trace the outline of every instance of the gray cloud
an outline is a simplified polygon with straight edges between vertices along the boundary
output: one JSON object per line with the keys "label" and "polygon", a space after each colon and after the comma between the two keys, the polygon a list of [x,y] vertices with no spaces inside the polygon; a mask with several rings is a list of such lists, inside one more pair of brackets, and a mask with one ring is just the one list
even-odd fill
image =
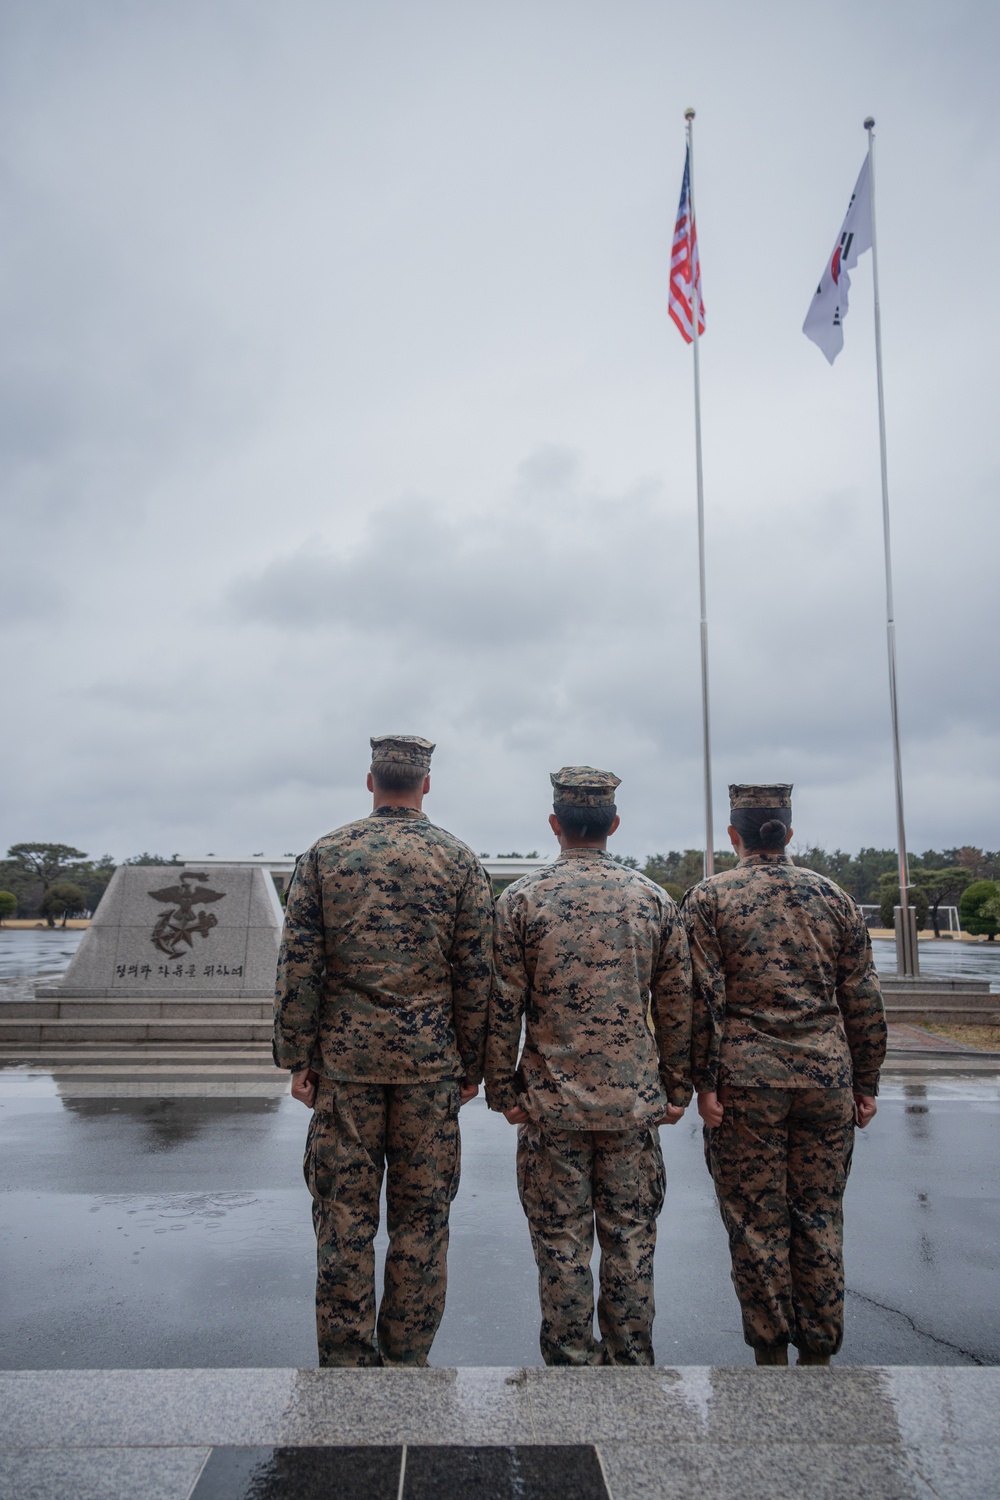
{"label": "gray cloud", "polygon": [[[710,327],[702,349],[712,700],[718,825],[728,779],[794,779],[799,834],[850,847],[893,842],[869,263],[858,267],[844,352],[832,371],[798,330],[862,158],[864,113],[879,116],[879,216],[904,764],[912,845],[1000,841],[1000,730],[995,689],[997,469],[992,445],[998,113],[991,70],[998,13],[984,4],[840,7],[836,28],[866,44],[833,48],[828,11],[708,0],[699,13],[699,56],[676,46],[676,16],[652,0],[493,7],[234,2],[129,9],[102,1],[7,9],[0,18],[0,487],[0,588],[8,733],[0,756],[1,838],[62,837],[94,850],[284,851],[361,810],[368,734],[403,727],[437,738],[433,812],[484,850],[543,842],[548,769],[582,758],[622,774],[623,841],[635,854],[701,839],[698,638],[690,357],[666,317],[666,264],[682,164],[682,108],[697,104],[700,230]],[[962,207],[960,275],[943,274],[937,224],[942,183]]]}
{"label": "gray cloud", "polygon": [[514,644],[551,652],[570,635],[617,634],[630,629],[628,597],[651,600],[651,590],[663,591],[672,614],[681,576],[678,539],[684,532],[654,486],[640,486],[622,496],[596,496],[574,484],[578,456],[548,445],[523,463],[514,493],[475,516],[450,516],[426,500],[406,497],[372,513],[363,542],[340,555],[315,538],[269,563],[254,577],[235,582],[229,595],[232,616],[296,631],[337,624],[366,633],[394,636],[402,630],[423,647],[432,643],[454,652],[502,655]]}

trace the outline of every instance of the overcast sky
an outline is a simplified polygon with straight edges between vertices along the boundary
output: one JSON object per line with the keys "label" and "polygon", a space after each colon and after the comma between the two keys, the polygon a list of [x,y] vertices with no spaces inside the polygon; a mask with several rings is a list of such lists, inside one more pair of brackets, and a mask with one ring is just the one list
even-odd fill
{"label": "overcast sky", "polygon": [[548,849],[549,770],[583,761],[618,773],[622,854],[703,844],[692,355],[667,317],[668,258],[683,165],[685,105],[694,104],[699,228],[707,319],[702,374],[716,845],[723,843],[729,780],[793,780],[797,842],[895,846],[870,254],[854,274],[844,350],[833,368],[799,330],[865,155],[864,115],[877,117],[877,202],[905,799],[909,848],[1000,844],[997,381],[1000,118],[997,6],[989,3],[615,0],[177,0],[154,6],[117,0],[0,2],[0,418],[3,692],[0,842],[59,839],[96,854],[284,854],[365,811],[369,734],[407,731],[438,741],[428,813],[484,853]]}

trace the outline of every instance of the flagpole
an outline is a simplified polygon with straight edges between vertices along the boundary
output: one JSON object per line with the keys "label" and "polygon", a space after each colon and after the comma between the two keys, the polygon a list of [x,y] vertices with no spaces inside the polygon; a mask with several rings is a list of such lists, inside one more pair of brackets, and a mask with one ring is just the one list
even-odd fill
{"label": "flagpole", "polygon": [[[692,283],[691,290],[697,502],[700,605],[700,648],[706,843],[703,865],[704,877],[714,874],[710,719],[709,702],[708,638],[701,421],[699,338],[700,287],[695,281],[695,262],[692,248],[691,265]],[[696,111],[689,107],[685,112],[688,154],[690,231],[693,245],[696,232],[693,145],[693,122]]]}
{"label": "flagpole", "polygon": [[868,139],[868,149],[875,335],[886,595],[886,623],[895,787],[900,896],[897,923],[897,970],[900,975],[911,976],[919,973],[915,917],[910,925],[908,866],[905,833],[900,740],[898,716],[895,629],[893,596],[882,353],[875,203],[874,118],[870,116],[863,121]]}

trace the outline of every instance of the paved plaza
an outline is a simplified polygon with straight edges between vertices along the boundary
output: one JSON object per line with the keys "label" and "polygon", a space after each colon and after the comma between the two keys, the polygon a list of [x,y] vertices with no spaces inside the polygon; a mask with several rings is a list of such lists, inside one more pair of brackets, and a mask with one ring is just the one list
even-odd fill
{"label": "paved plaza", "polygon": [[428,1371],[316,1371],[313,1326],[313,1234],[300,1165],[307,1120],[262,1046],[52,1047],[45,1056],[8,1056],[0,1067],[0,1172],[5,1208],[0,1235],[0,1494],[13,1500],[287,1500],[393,1500],[476,1496],[478,1500],[676,1500],[704,1490],[720,1500],[823,1500],[858,1492],[873,1500],[974,1500],[995,1494],[1000,1452],[1000,1313],[996,1291],[1000,1243],[1000,1058],[971,1056],[915,1027],[896,1027],[877,1120],[858,1140],[846,1203],[847,1339],[833,1370],[755,1370],[743,1338],[696,1114],[661,1132],[669,1184],[656,1255],[656,1370],[547,1370],[540,1367],[535,1271],[513,1177],[515,1132],[477,1100],[463,1110],[463,1177],[453,1216],[448,1306]]}
{"label": "paved plaza", "polygon": [[[308,1116],[261,1053],[247,1048],[242,1062],[210,1063],[196,1051],[186,1060],[118,1067],[80,1060],[55,1071],[11,1067],[0,1073],[0,1171],[6,1211],[0,1237],[4,1341],[0,1368],[307,1366],[315,1363],[311,1297],[314,1244],[300,1162]],[[846,1202],[847,1334],[841,1364],[1000,1364],[1000,1300],[996,1295],[1000,1247],[1000,1086],[995,1061],[927,1060],[900,1053],[886,1077],[878,1118],[858,1139]],[[463,1110],[463,1176],[453,1213],[447,1311],[431,1357],[437,1365],[516,1366],[539,1364],[535,1271],[514,1181],[515,1132],[479,1098]],[[669,1180],[656,1257],[656,1353],[661,1363],[736,1365],[750,1363],[729,1278],[727,1246],[702,1156],[700,1125],[692,1109],[678,1126],[660,1129]]]}

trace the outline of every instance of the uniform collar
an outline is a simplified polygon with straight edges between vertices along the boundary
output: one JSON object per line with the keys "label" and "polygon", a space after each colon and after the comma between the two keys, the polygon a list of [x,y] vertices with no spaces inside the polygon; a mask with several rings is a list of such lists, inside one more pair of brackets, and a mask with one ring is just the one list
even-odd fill
{"label": "uniform collar", "polygon": [[389,817],[427,820],[427,815],[421,810],[399,805],[387,804],[374,809],[369,816],[389,818]]}
{"label": "uniform collar", "polygon": [[560,852],[559,859],[564,859],[594,857],[605,859],[611,859],[607,851],[595,848],[578,847],[580,848],[571,848]]}
{"label": "uniform collar", "polygon": [[759,850],[748,854],[739,860],[739,867],[784,864],[792,864],[791,857],[784,852],[772,855]]}

